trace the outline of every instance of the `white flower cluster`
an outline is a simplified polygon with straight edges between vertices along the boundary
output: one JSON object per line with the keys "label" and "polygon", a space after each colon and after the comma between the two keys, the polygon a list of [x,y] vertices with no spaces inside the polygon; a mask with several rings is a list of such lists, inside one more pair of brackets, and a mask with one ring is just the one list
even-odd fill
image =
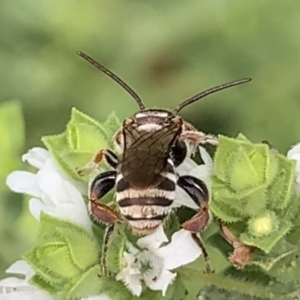
{"label": "white flower cluster", "polygon": [[[15,192],[28,194],[32,196],[29,202],[29,210],[38,221],[41,211],[84,227],[87,231],[91,231],[91,222],[86,205],[80,192],[80,186],[66,177],[56,164],[48,151],[42,148],[33,148],[21,158],[37,169],[36,173],[21,171],[16,171],[8,176],[7,181],[9,188]],[[171,270],[193,261],[201,255],[201,251],[197,246],[188,231],[181,230],[173,234],[171,242],[166,245],[160,246],[168,240],[160,226],[157,231],[150,235],[139,239],[137,244],[140,249],[130,246],[128,253],[124,253],[124,268],[117,276],[116,280],[122,280],[134,295],[140,295],[142,291],[141,280],[150,288],[154,290],[161,290],[164,296],[166,292],[168,285],[172,283],[176,276]],[[28,283],[34,272],[25,261],[17,261],[5,272],[24,275],[24,279],[10,277],[0,281],[0,300],[51,300],[51,297]],[[199,166],[189,158],[178,168],[178,173],[194,175],[203,180],[209,185],[209,176],[212,171],[212,160],[202,147],[200,151],[205,164]],[[174,208],[184,205],[196,209],[198,208],[187,195],[178,187]],[[88,300],[110,300],[107,295],[104,294],[84,299]]]}
{"label": "white flower cluster", "polygon": [[161,247],[162,244],[168,241],[163,229],[161,225],[155,232],[138,240],[137,244],[141,250],[139,250],[131,245],[128,246],[130,253],[124,252],[124,269],[117,275],[116,279],[124,282],[127,287],[131,290],[134,295],[139,296],[142,291],[142,281],[152,290],[161,290],[163,296],[164,296],[169,285],[173,282],[176,277],[176,273],[169,272],[178,267],[189,263],[197,259],[202,253],[200,249],[191,236],[190,232],[185,230],[181,230],[173,234],[172,238],[170,243]]}

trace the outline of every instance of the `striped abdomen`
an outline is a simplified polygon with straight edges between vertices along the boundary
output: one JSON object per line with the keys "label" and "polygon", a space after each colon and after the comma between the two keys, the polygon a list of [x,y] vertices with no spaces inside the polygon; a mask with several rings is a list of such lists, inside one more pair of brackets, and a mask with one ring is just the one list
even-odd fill
{"label": "striped abdomen", "polygon": [[116,181],[116,198],[120,213],[129,224],[134,231],[142,233],[150,233],[158,227],[170,213],[172,209],[172,205],[175,198],[176,178],[174,170],[171,172],[164,172],[160,174],[162,179],[158,186],[140,189],[134,188],[123,178],[122,174],[118,174]]}

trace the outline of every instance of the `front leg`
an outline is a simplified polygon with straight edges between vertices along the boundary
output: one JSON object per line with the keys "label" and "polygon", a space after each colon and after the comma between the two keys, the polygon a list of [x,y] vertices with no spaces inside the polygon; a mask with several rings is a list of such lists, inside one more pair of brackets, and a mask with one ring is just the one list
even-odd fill
{"label": "front leg", "polygon": [[101,260],[100,259],[101,275],[106,277],[108,274],[106,266],[106,256],[107,248],[110,236],[113,231],[115,223],[121,219],[121,217],[118,212],[117,212],[105,204],[98,202],[115,186],[116,178],[116,171],[108,171],[98,175],[93,181],[90,187],[89,194],[89,206],[90,212],[92,216],[96,221],[100,223],[104,223],[108,224],[104,234],[103,240]]}
{"label": "front leg", "polygon": [[95,155],[91,161],[87,163],[84,167],[77,169],[77,173],[81,176],[83,175],[85,171],[87,171],[96,167],[105,159],[105,160],[111,167],[115,169],[117,167],[118,161],[118,157],[110,150],[106,149],[102,149]]}
{"label": "front leg", "polygon": [[180,139],[185,140],[196,146],[196,145],[203,144],[210,144],[214,146],[217,146],[219,142],[217,137],[211,134],[206,134],[200,131],[194,130],[188,130],[186,131],[185,131],[181,134]]}
{"label": "front leg", "polygon": [[208,206],[209,194],[208,189],[203,181],[195,177],[191,176],[180,176],[178,180],[177,184],[185,191],[198,206],[201,210],[193,216],[193,217],[182,224],[182,228],[191,232],[192,236],[201,249],[205,260],[205,270],[208,274],[214,272],[209,263],[208,254],[205,248],[201,239],[197,234],[203,231],[208,224],[210,220],[209,205]]}

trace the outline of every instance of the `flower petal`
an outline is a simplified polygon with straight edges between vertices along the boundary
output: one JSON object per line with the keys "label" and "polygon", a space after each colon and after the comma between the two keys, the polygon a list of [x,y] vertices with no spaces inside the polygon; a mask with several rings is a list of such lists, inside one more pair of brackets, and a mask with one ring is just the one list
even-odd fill
{"label": "flower petal", "polygon": [[163,242],[167,242],[168,240],[168,239],[164,232],[163,227],[161,224],[152,234],[151,232],[151,234],[141,238],[137,241],[137,245],[141,248],[150,249],[157,249]]}
{"label": "flower petal", "polygon": [[30,279],[34,274],[34,270],[31,267],[26,261],[22,260],[19,260],[15,262],[6,270],[6,273],[13,274],[20,274],[25,275],[26,280]]}
{"label": "flower petal", "polygon": [[22,286],[27,285],[26,281],[23,279],[22,279],[15,277],[9,277],[2,279],[0,282],[0,295],[1,293],[1,289],[3,290],[7,290],[4,288],[10,289],[14,289],[19,286]]}
{"label": "flower petal", "polygon": [[46,149],[38,147],[37,147],[30,149],[27,153],[22,156],[22,161],[26,161],[31,165],[39,169],[41,169],[44,165],[48,158],[49,159],[51,157],[50,154]]}
{"label": "flower petal", "polygon": [[77,206],[72,203],[61,203],[63,204],[59,204],[54,208],[54,212],[53,212],[55,216],[61,219],[67,220],[73,223],[81,226],[91,232],[92,228],[92,222],[90,218],[86,208],[81,209],[83,208]]}
{"label": "flower petal", "polygon": [[6,182],[7,186],[13,191],[19,193],[23,193],[31,195],[35,197],[40,197],[42,196],[42,192],[38,185],[37,184],[37,179],[36,175],[29,172],[23,171],[15,171],[8,175]]}
{"label": "flower petal", "polygon": [[144,278],[146,284],[150,289],[155,290],[161,290],[162,292],[162,296],[164,297],[166,293],[168,287],[175,279],[177,274],[175,273],[173,273],[167,270],[163,270],[159,277],[157,278]]}
{"label": "flower petal", "polygon": [[183,229],[176,232],[172,235],[171,242],[167,245],[157,250],[157,255],[158,255],[164,258],[164,268],[170,270],[171,270],[194,261],[203,253],[200,248],[196,243],[192,237],[190,232]]}
{"label": "flower petal", "polygon": [[48,205],[43,203],[42,201],[38,199],[33,198],[29,200],[29,209],[32,215],[38,220],[40,219],[40,215],[42,211],[51,215],[55,215],[54,210],[51,206]]}
{"label": "flower petal", "polygon": [[122,276],[125,274],[121,274],[119,273],[116,278],[116,280],[122,280],[127,288],[131,291],[133,295],[138,296],[140,296],[142,291],[142,286],[140,278],[141,278],[140,275],[134,275]]}
{"label": "flower petal", "polygon": [[190,175],[195,177],[203,181],[206,185],[209,190],[211,189],[211,180],[212,170],[210,169],[205,165],[199,165],[190,172]]}
{"label": "flower petal", "polygon": [[25,275],[25,279],[14,277],[9,277],[4,279],[0,281],[0,300],[20,300],[18,299],[27,300],[51,300],[51,297],[39,290],[35,287],[28,284],[28,280],[34,275],[34,271],[24,260],[19,260],[12,264],[6,271],[6,273],[20,274]]}
{"label": "flower petal", "polygon": [[179,165],[176,169],[177,173],[181,176],[189,174],[190,171],[196,167],[197,167],[197,163],[192,159],[188,157],[183,161],[183,163]]}
{"label": "flower petal", "polygon": [[59,173],[55,172],[54,170],[42,169],[37,173],[38,175],[38,185],[41,190],[56,204],[64,202],[71,202],[71,199],[68,199],[68,198],[65,191],[62,178]]}
{"label": "flower petal", "polygon": [[199,145],[199,149],[200,155],[203,161],[208,168],[212,170],[213,168],[213,161],[210,155],[206,149],[204,147],[200,146]]}
{"label": "flower petal", "polygon": [[43,169],[38,172],[38,185],[43,192],[56,204],[63,203],[74,203],[84,209],[85,205],[82,197],[78,190],[69,182],[62,177],[56,170]]}
{"label": "flower petal", "polygon": [[296,155],[299,155],[300,153],[300,143],[297,144],[291,147],[291,148],[287,153],[287,157],[290,159],[294,159],[292,158]]}

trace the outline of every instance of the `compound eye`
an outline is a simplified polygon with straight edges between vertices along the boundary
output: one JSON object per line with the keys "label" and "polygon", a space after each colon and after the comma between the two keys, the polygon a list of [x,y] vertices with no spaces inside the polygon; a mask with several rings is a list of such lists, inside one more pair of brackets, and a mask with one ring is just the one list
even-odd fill
{"label": "compound eye", "polygon": [[179,166],[184,160],[186,158],[187,154],[187,147],[185,142],[181,140],[177,140],[175,144],[172,146],[171,151],[171,159],[173,160],[175,167]]}

